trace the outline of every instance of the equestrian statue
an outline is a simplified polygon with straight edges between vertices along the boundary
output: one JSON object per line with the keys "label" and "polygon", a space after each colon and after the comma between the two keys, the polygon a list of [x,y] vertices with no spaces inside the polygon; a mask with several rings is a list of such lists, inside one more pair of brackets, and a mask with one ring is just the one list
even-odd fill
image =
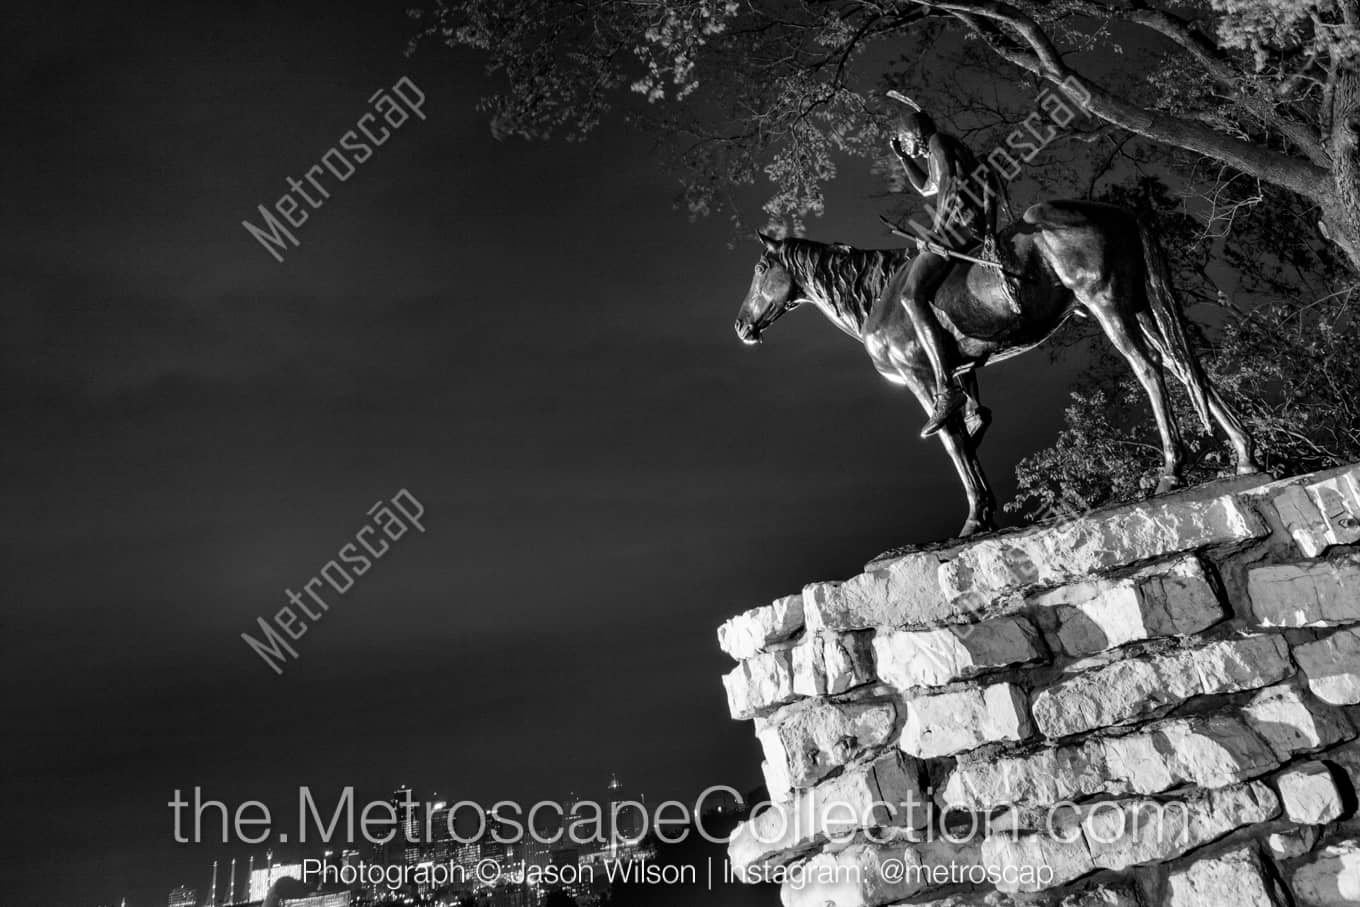
{"label": "equestrian statue", "polygon": [[937,130],[932,119],[910,100],[893,92],[911,110],[896,119],[890,144],[915,191],[935,199],[931,229],[916,231],[917,254],[905,249],[865,250],[797,238],[777,239],[759,233],[763,250],[734,326],[741,341],[753,345],[784,313],[809,302],[830,321],[863,345],[877,371],[890,382],[909,389],[929,415],[921,436],[939,436],[968,495],[969,512],[960,537],[995,529],[995,499],[976,454],[991,415],[980,403],[977,370],[1039,346],[1072,317],[1093,317],[1133,371],[1148,395],[1161,439],[1163,461],[1156,494],[1180,485],[1184,446],[1163,377],[1163,369],[1181,382],[1206,429],[1222,428],[1231,446],[1238,474],[1259,472],[1254,444],[1238,416],[1207,377],[1188,340],[1186,322],[1172,285],[1164,253],[1145,223],[1130,209],[1086,200],[1053,200],[1030,206],[1018,221],[996,230],[1000,190],[990,168],[981,168],[961,141]]}

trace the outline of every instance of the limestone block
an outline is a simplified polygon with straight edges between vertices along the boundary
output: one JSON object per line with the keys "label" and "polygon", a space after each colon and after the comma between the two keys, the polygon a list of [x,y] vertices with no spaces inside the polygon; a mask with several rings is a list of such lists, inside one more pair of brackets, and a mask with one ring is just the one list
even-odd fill
{"label": "limestone block", "polygon": [[1275,780],[1287,819],[1302,825],[1324,825],[1338,818],[1343,812],[1342,798],[1331,771],[1320,762],[1310,762],[1282,773]]}
{"label": "limestone block", "polygon": [[1267,627],[1314,627],[1333,626],[1360,621],[1360,558],[1352,555],[1331,560],[1257,567],[1248,573],[1248,591],[1252,613],[1257,624]]}
{"label": "limestone block", "polygon": [[803,627],[803,600],[801,594],[777,599],[771,604],[751,609],[724,622],[718,629],[719,646],[725,653],[738,660],[749,658],[762,651],[768,646],[787,639]]}
{"label": "limestone block", "polygon": [[1047,747],[1027,755],[973,760],[961,759],[950,773],[939,796],[942,805],[979,811],[1015,804],[1049,804],[1109,792],[1120,792],[1127,787],[1112,777],[1106,765],[1104,748],[1097,742],[1093,745]]}
{"label": "limestone block", "polygon": [[757,718],[756,735],[764,755],[761,765],[762,773],[770,800],[774,802],[785,802],[791,799],[793,794],[793,786],[788,767],[789,757],[776,725],[762,724]]}
{"label": "limestone block", "polygon": [[1120,871],[1136,865],[1162,862],[1173,859],[1242,827],[1266,821],[1274,817],[1279,811],[1278,797],[1260,781],[1216,790],[1197,792],[1184,798],[1164,801],[1150,800],[1108,801],[1083,810],[1082,829],[1094,866]]}
{"label": "limestone block", "polygon": [[1216,788],[1238,783],[1275,768],[1280,761],[1266,742],[1249,728],[1244,719],[1231,715],[1205,715],[1166,721],[1125,736],[1105,739],[1103,743],[1109,775],[1126,783],[1128,788],[1137,793],[1156,793],[1184,783],[1204,788]]}
{"label": "limestone block", "polygon": [[1038,659],[1043,655],[1035,633],[1028,620],[1018,617],[1001,617],[971,625],[953,626],[930,630],[890,630],[877,632],[873,640],[876,670],[879,679],[900,689],[940,686],[996,668]]}
{"label": "limestone block", "polygon": [[1134,641],[1164,636],[1195,634],[1222,619],[1224,610],[1197,557],[1190,556],[1151,566],[1120,578],[1097,577],[1026,596],[1026,604],[1060,650],[1075,657],[1090,655]]}
{"label": "limestone block", "polygon": [[988,835],[982,842],[982,862],[998,874],[997,889],[1004,892],[1033,892],[1061,886],[1094,870],[1095,865],[1080,829],[1070,822],[1054,819],[1052,834],[1045,832],[1003,832]]}
{"label": "limestone block", "polygon": [[[955,623],[968,623],[986,616],[1004,614],[1004,608],[974,608],[969,602],[954,602],[941,592],[938,576],[941,564],[949,552],[914,552],[841,582],[814,583],[803,589],[805,619],[809,632],[826,629],[847,630],[890,627],[916,629]],[[1020,602],[1013,602],[1010,610],[1017,610]]]}
{"label": "limestone block", "polygon": [[829,840],[845,840],[857,830],[874,827],[922,825],[929,819],[923,803],[916,765],[893,751],[868,765],[855,767],[805,792],[796,795],[787,803],[774,803],[737,827],[730,839],[728,849],[729,859],[735,871],[761,870],[788,863]]}
{"label": "limestone block", "polygon": [[993,685],[919,696],[906,700],[906,718],[899,743],[902,750],[921,759],[961,753],[991,742],[1023,740],[1032,734],[1032,726],[1025,705],[1025,696],[1019,688],[1009,683],[999,683]]}
{"label": "limestone block", "polygon": [[798,695],[794,692],[792,658],[787,650],[759,654],[740,663],[723,677],[730,711],[733,718],[743,720],[752,718],[793,700]]}
{"label": "limestone block", "polygon": [[1264,841],[1267,851],[1274,860],[1279,861],[1291,860],[1303,855],[1313,848],[1318,838],[1318,830],[1310,827],[1297,827],[1269,834]]}
{"label": "limestone block", "polygon": [[1243,709],[1242,714],[1249,726],[1271,746],[1280,761],[1285,761],[1297,753],[1325,748],[1354,736],[1355,732],[1345,715],[1338,709],[1321,704],[1288,684],[1265,688],[1255,695]]}
{"label": "limestone block", "polygon": [[1290,485],[1269,496],[1269,502],[1305,557],[1318,557],[1330,547],[1360,541],[1360,467],[1350,467],[1325,479]]}
{"label": "limestone block", "polygon": [[889,742],[892,738],[896,722],[896,710],[892,702],[846,703],[810,701],[795,704],[776,714],[757,728],[767,762],[775,763],[789,785],[800,789],[808,787],[832,771]]}
{"label": "limestone block", "polygon": [[1055,738],[1118,724],[1138,715],[1171,705],[1178,699],[1162,685],[1152,660],[1132,659],[1113,663],[1097,670],[1077,675],[1040,691],[1033,698],[1032,711],[1036,725],[1045,736]]}
{"label": "limestone block", "polygon": [[1264,536],[1268,529],[1241,492],[1217,494],[1212,486],[1110,509],[1064,523],[985,539],[966,546],[939,568],[940,584],[947,600],[967,597],[976,602],[1022,588],[1059,586],[1087,576],[1146,560],[1159,559],[1205,547],[1246,541]]}
{"label": "limestone block", "polygon": [[1260,859],[1254,848],[1244,846],[1212,857],[1198,860],[1188,867],[1169,874],[1167,885],[1166,907],[1278,907],[1278,903],[1272,893],[1272,888],[1266,881]]}
{"label": "limestone block", "polygon": [[1334,843],[1322,849],[1315,860],[1297,868],[1290,879],[1290,886],[1296,902],[1301,907],[1352,907],[1360,903],[1360,839],[1350,839]]}
{"label": "limestone block", "polygon": [[1309,688],[1322,701],[1336,705],[1352,705],[1360,703],[1360,629],[1341,630],[1316,641],[1295,646],[1293,650],[1295,658],[1307,678]]}
{"label": "limestone block", "polygon": [[1121,660],[1059,682],[1034,695],[1033,716],[1041,732],[1047,737],[1056,738],[1119,724],[1172,707],[1193,696],[1240,691],[1276,682],[1293,673],[1284,640],[1274,636],[1257,636],[1222,641],[1146,659]]}
{"label": "limestone block", "polygon": [[953,845],[937,841],[917,844],[853,844],[838,852],[821,854],[807,861],[780,887],[783,907],[877,907],[940,887],[949,879],[966,873],[979,863],[978,847],[969,844]]}
{"label": "limestone block", "polygon": [[1207,694],[1226,693],[1253,689],[1277,682],[1291,675],[1295,671],[1289,659],[1287,643],[1281,637],[1273,635],[1245,637],[1217,642],[1160,659],[1159,666],[1182,668],[1189,662],[1188,672],[1199,675],[1201,686],[1200,692]]}
{"label": "limestone block", "polygon": [[819,696],[839,693],[874,680],[870,633],[819,633],[811,635],[792,649],[793,692],[803,696]]}

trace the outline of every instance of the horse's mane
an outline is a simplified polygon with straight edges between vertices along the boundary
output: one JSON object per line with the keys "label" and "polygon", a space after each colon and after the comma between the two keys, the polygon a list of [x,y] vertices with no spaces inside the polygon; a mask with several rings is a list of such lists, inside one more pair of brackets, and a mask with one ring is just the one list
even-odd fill
{"label": "horse's mane", "polygon": [[891,275],[910,256],[905,249],[885,250],[864,250],[838,244],[833,245],[800,238],[789,238],[784,241],[780,250],[780,261],[809,296],[817,296],[840,312],[847,314],[861,327],[873,305],[882,293]]}

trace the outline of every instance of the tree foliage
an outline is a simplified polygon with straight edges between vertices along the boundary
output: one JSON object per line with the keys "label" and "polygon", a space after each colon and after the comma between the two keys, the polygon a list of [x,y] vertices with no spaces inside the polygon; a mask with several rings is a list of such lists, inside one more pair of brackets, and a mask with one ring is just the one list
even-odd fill
{"label": "tree foliage", "polygon": [[[1314,220],[1360,268],[1360,0],[835,0],[433,0],[433,6],[413,11],[419,22],[418,38],[481,52],[500,88],[483,101],[497,135],[585,137],[614,108],[664,133],[686,176],[685,202],[695,214],[739,211],[731,192],[764,177],[775,187],[766,211],[796,227],[824,206],[823,189],[845,157],[882,155],[881,127],[885,109],[875,94],[886,78],[913,93],[967,41],[989,55],[992,86],[1015,85],[1017,77],[1081,87],[1091,114],[1112,127],[1197,155],[1224,168],[1227,180],[1243,176],[1295,193],[1317,208]],[[1131,55],[1112,67],[1111,52]]]}

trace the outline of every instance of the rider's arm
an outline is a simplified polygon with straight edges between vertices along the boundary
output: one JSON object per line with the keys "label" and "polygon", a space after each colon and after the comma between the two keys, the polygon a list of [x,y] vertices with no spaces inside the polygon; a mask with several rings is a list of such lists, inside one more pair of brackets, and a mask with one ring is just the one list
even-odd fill
{"label": "rider's arm", "polygon": [[929,197],[938,191],[938,180],[933,178],[933,164],[928,161],[928,170],[923,170],[916,160],[906,154],[902,151],[899,143],[895,139],[892,143],[893,149],[905,169],[908,179],[914,189],[923,196]]}
{"label": "rider's arm", "polygon": [[995,236],[1000,202],[1000,194],[1001,188],[999,182],[988,170],[988,182],[984,209],[986,236]]}
{"label": "rider's arm", "polygon": [[957,213],[944,208],[957,204],[956,183],[959,176],[957,163],[944,145],[937,141],[932,141],[928,160],[929,176],[932,193],[943,202],[934,212],[934,229],[938,231]]}

